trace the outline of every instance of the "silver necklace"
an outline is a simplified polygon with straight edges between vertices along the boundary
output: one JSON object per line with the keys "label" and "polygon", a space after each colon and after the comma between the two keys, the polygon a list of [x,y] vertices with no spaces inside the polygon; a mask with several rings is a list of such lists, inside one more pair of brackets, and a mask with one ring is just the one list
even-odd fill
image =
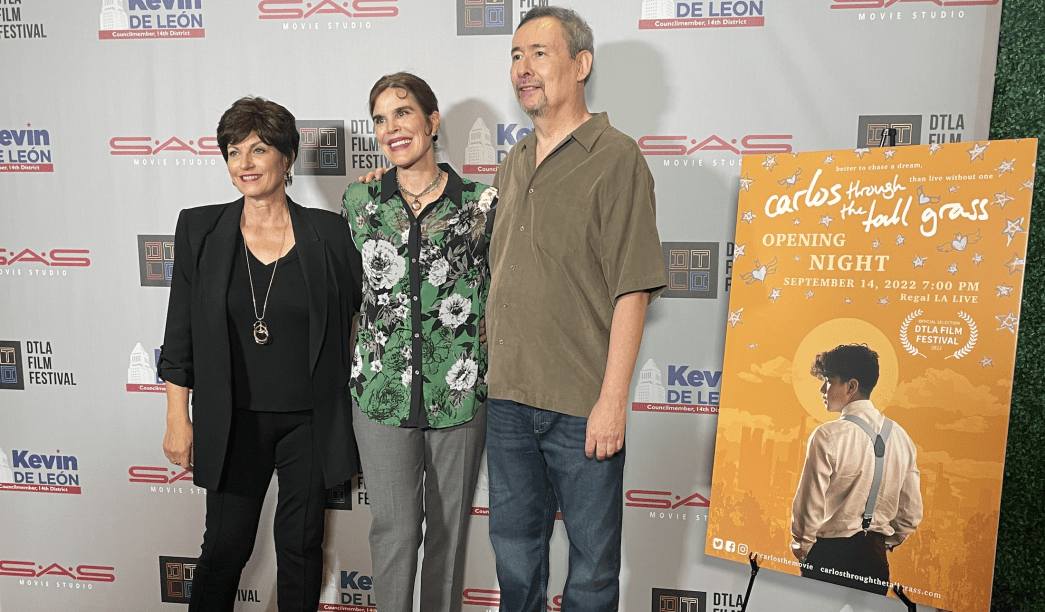
{"label": "silver necklace", "polygon": [[439,169],[436,175],[432,182],[422,191],[416,195],[410,192],[403,187],[400,180],[399,172],[397,171],[396,176],[397,184],[403,195],[412,199],[413,201],[410,205],[414,211],[419,211],[422,206],[419,201],[419,199],[434,189],[441,179],[443,172]]}
{"label": "silver necklace", "polygon": [[288,218],[284,228],[279,251],[276,259],[273,265],[273,270],[272,274],[263,305],[263,309],[260,315],[257,313],[255,293],[250,266],[246,240],[244,237],[244,250],[250,283],[252,300],[256,321],[253,326],[253,334],[256,343],[260,345],[268,344],[270,340],[270,333],[264,319],[267,308],[267,302],[269,297],[280,255],[285,243],[285,236],[290,221],[288,213]]}

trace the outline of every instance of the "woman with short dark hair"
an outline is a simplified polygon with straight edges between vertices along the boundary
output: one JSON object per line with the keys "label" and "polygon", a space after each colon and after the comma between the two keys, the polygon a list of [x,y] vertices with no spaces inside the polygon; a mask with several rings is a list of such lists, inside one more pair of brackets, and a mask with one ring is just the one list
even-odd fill
{"label": "woman with short dark hair", "polygon": [[461,609],[467,523],[485,441],[486,351],[478,339],[478,321],[483,317],[489,286],[488,248],[496,193],[491,187],[460,178],[448,164],[436,164],[434,145],[440,122],[436,97],[426,82],[413,74],[397,73],[383,77],[373,86],[368,102],[382,152],[395,165],[377,182],[351,184],[344,194],[344,211],[364,268],[362,305],[350,380],[354,422],[373,520],[370,533],[375,595],[380,612],[412,611],[413,588],[424,521],[424,558],[421,573],[420,610],[434,612]]}
{"label": "woman with short dark hair", "polygon": [[[188,609],[232,611],[241,573],[252,552],[264,499],[274,470],[279,483],[274,523],[278,610],[310,612],[318,608],[322,576],[322,550],[326,489],[342,484],[358,472],[346,390],[351,319],[359,303],[360,259],[353,254],[348,226],[337,213],[298,206],[286,194],[300,137],[292,114],[281,105],[259,98],[242,98],[222,115],[216,135],[232,181],[243,197],[229,203],[182,210],[175,235],[175,257],[164,340],[157,371],[166,382],[168,408],[164,450],[171,463],[193,471],[195,484],[206,489],[206,527]],[[191,421],[188,404],[190,388],[194,394]]]}

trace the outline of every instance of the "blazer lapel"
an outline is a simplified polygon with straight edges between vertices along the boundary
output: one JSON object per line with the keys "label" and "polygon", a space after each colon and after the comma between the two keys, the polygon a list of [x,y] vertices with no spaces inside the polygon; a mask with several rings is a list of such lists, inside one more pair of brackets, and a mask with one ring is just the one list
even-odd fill
{"label": "blazer lapel", "polygon": [[315,369],[326,332],[327,316],[327,263],[324,242],[319,236],[310,218],[304,208],[294,203],[288,197],[288,202],[296,244],[305,282],[309,315],[309,356],[310,374]]}
{"label": "blazer lapel", "polygon": [[[206,322],[208,329],[207,337],[217,339],[229,339],[227,312],[227,296],[233,259],[237,254],[236,249],[237,235],[244,202],[242,198],[228,205],[205,240],[199,261],[198,278],[202,279],[199,296],[201,301],[199,306],[204,314],[202,320]],[[231,364],[230,348],[227,341],[213,341],[210,348],[216,352],[214,363]],[[231,378],[231,365],[228,377]]]}

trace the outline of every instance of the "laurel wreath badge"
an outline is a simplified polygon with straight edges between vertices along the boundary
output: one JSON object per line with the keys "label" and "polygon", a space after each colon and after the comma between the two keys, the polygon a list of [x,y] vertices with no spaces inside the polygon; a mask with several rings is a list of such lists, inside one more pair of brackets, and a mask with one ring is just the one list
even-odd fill
{"label": "laurel wreath badge", "polygon": [[913,356],[918,356],[927,357],[925,354],[920,352],[918,348],[913,345],[909,340],[907,331],[909,326],[912,321],[923,313],[922,309],[917,309],[910,314],[904,319],[900,329],[900,338],[901,344],[905,350]]}
{"label": "laurel wreath badge", "polygon": [[970,333],[968,342],[964,346],[945,358],[946,359],[953,358],[960,359],[968,355],[977,342],[978,336],[978,329],[972,317],[963,311],[959,311],[958,315],[969,327]]}

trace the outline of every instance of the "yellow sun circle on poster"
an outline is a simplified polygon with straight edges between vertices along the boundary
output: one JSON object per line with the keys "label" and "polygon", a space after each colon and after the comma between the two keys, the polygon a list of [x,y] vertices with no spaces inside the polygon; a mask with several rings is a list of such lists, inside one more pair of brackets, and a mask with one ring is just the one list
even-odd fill
{"label": "yellow sun circle on poster", "polygon": [[884,412],[894,393],[898,382],[898,362],[896,354],[890,341],[877,327],[863,320],[851,318],[837,318],[826,322],[811,330],[800,343],[794,355],[792,383],[797,397],[804,408],[816,421],[823,422],[836,419],[837,415],[827,411],[820,390],[821,382],[809,373],[810,367],[818,353],[829,350],[841,344],[865,344],[879,355],[879,380],[871,395],[875,407]]}

